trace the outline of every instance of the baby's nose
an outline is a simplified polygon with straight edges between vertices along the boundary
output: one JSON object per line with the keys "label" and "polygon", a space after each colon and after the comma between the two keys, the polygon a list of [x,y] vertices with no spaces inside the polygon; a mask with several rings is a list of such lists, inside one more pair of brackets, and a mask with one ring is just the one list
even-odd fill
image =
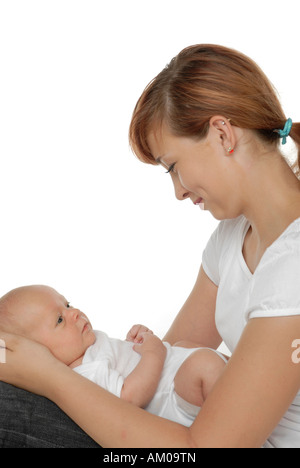
{"label": "baby's nose", "polygon": [[77,309],[71,309],[70,312],[70,316],[75,322],[79,319],[80,315],[80,311]]}

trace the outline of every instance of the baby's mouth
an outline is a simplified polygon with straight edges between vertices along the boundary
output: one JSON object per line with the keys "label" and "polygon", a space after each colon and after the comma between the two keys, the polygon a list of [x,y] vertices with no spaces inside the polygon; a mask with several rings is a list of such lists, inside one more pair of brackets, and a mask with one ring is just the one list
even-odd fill
{"label": "baby's mouth", "polygon": [[89,321],[85,315],[84,317],[83,313],[81,316],[80,314],[80,318],[84,320],[86,323],[85,322],[82,329],[82,333],[88,329],[91,328],[91,325]]}

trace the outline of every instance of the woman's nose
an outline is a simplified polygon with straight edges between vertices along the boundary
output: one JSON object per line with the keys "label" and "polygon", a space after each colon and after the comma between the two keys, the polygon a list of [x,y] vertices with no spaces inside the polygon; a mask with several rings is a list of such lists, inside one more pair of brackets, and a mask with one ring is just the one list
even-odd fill
{"label": "woman's nose", "polygon": [[189,197],[190,193],[181,183],[178,178],[173,178],[173,181],[175,193],[176,198],[180,201],[184,200]]}

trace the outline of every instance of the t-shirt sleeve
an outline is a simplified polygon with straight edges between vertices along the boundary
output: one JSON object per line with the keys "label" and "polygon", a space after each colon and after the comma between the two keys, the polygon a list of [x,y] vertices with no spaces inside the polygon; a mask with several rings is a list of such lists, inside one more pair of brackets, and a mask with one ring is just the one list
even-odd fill
{"label": "t-shirt sleeve", "polygon": [[215,230],[211,236],[203,252],[202,257],[202,265],[205,272],[210,279],[218,286],[220,282],[220,263],[222,252],[223,247],[226,243],[232,229],[232,223],[230,221],[226,220],[220,222]]}
{"label": "t-shirt sleeve", "polygon": [[215,231],[214,231],[209,240],[202,255],[202,265],[204,270],[206,274],[210,279],[214,283],[218,286],[220,281],[219,270],[219,263],[218,246],[219,230],[219,226]]}
{"label": "t-shirt sleeve", "polygon": [[280,242],[276,244],[276,250],[271,248],[266,252],[253,276],[252,285],[250,290],[248,307],[246,313],[246,319],[262,317],[291,316],[300,315],[300,254],[299,235],[288,241],[284,239]]}

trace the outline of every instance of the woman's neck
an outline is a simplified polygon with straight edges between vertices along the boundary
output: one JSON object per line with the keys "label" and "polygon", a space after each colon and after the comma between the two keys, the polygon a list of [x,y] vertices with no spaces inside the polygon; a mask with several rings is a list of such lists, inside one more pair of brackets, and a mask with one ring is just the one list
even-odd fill
{"label": "woman's neck", "polygon": [[248,171],[246,176],[245,201],[244,214],[250,222],[251,226],[252,239],[258,250],[263,251],[274,242],[291,223],[300,216],[300,182],[296,177],[286,162],[282,157],[278,157],[278,152],[271,163],[269,158],[261,161],[263,162],[253,165]]}

